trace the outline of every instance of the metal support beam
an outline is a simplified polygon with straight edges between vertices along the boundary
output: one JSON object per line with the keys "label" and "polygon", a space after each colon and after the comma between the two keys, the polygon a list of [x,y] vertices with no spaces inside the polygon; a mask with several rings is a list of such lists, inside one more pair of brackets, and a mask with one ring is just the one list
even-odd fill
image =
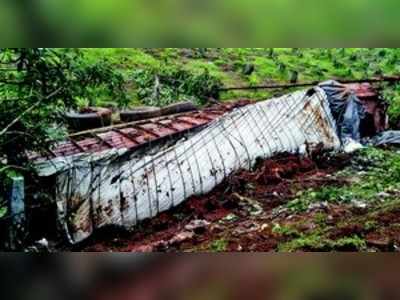
{"label": "metal support beam", "polygon": [[9,225],[9,248],[12,250],[17,250],[21,245],[23,241],[25,232],[25,224],[26,220],[25,209],[25,189],[24,178],[21,176],[11,177],[8,189],[7,196],[10,220]]}
{"label": "metal support beam", "polygon": [[[272,89],[284,89],[298,87],[317,86],[321,81],[314,81],[312,82],[297,83],[277,84],[266,85],[254,86],[250,86],[228,87],[220,88],[219,91],[222,92],[237,90],[249,90]],[[344,84],[359,83],[368,83],[391,82],[400,82],[400,76],[382,76],[384,77],[366,79],[348,80],[342,80],[338,79],[337,81]]]}

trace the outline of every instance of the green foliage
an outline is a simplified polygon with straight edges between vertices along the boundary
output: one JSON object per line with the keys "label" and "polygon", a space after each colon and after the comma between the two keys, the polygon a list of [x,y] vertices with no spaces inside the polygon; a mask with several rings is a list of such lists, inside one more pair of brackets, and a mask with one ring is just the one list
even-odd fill
{"label": "green foliage", "polygon": [[[7,207],[7,206],[1,204],[3,202],[0,202],[0,215],[0,219],[7,215],[8,210]],[[1,197],[0,199],[1,201]]]}
{"label": "green foliage", "polygon": [[294,239],[290,240],[289,242],[285,243],[279,245],[278,248],[280,252],[293,252],[299,250],[306,250],[304,249],[318,251],[328,250],[331,247],[330,242],[325,240],[320,236],[316,234],[311,234],[313,235],[305,235],[307,236],[302,235],[301,237]]}
{"label": "green foliage", "polygon": [[218,98],[218,90],[221,86],[220,80],[210,74],[210,72],[206,69],[199,73],[192,73],[182,68],[169,67],[158,70],[154,69],[143,70],[139,69],[133,72],[133,76],[134,82],[137,88],[137,92],[138,98],[145,104],[150,105],[163,106],[181,100],[193,100],[199,104],[203,104],[207,102],[208,98]]}
{"label": "green foliage", "polygon": [[210,246],[210,250],[214,252],[225,252],[227,250],[228,242],[227,240],[223,239],[220,239],[213,241]]}
{"label": "green foliage", "polygon": [[389,106],[388,113],[390,117],[390,121],[393,125],[397,126],[400,121],[400,84],[397,84],[393,85],[385,85],[383,89],[383,97],[387,102],[388,100]]}
{"label": "green foliage", "polygon": [[365,250],[367,246],[365,240],[356,235],[349,237],[345,237],[337,240],[332,243],[332,247],[334,248],[341,249],[350,249],[360,251]]}
{"label": "green foliage", "polygon": [[292,226],[283,225],[283,226],[279,224],[275,224],[272,230],[273,233],[281,236],[288,237],[298,237],[300,234],[298,230]]}
{"label": "green foliage", "polygon": [[328,237],[328,234],[331,227],[326,226],[325,221],[325,214],[318,214],[314,216],[316,227],[311,231],[300,231],[295,227],[302,225],[298,223],[287,225],[274,224],[273,233],[285,239],[285,241],[279,244],[278,247],[279,251],[287,252],[291,252],[299,250],[324,251],[337,250],[343,249],[364,250],[366,247],[366,243],[364,239],[356,235],[342,237],[335,240]]}
{"label": "green foliage", "polygon": [[314,221],[317,225],[321,226],[325,226],[327,219],[327,215],[323,213],[319,212],[320,213],[316,213],[314,217]]}
{"label": "green foliage", "polygon": [[293,239],[285,243],[279,244],[279,251],[286,252],[291,252],[303,250],[316,251],[348,250],[357,251],[361,251],[365,250],[367,246],[365,240],[360,237],[356,235],[348,237],[344,237],[337,240],[334,240],[327,238],[322,234],[317,233],[313,233],[308,235],[303,233],[299,238]]}
{"label": "green foliage", "polygon": [[378,227],[379,223],[373,220],[369,220],[365,222],[364,227],[366,231],[369,231],[374,230]]}
{"label": "green foliage", "polygon": [[[372,148],[367,148],[356,153],[352,161],[352,165],[342,172],[342,175],[352,179],[354,182],[339,187],[335,186],[326,186],[314,189],[310,189],[299,193],[296,198],[287,204],[287,208],[294,212],[301,212],[307,210],[310,205],[317,202],[344,203],[349,203],[354,200],[370,202],[376,200],[378,193],[388,190],[400,188],[400,155],[396,152]],[[337,176],[341,176],[340,172]]]}
{"label": "green foliage", "polygon": [[5,178],[4,174],[3,176],[0,176],[0,219],[4,217],[7,213],[8,209],[6,203],[5,194],[6,194],[4,178]]}
{"label": "green foliage", "polygon": [[113,66],[105,61],[98,61],[94,63],[89,63],[83,53],[75,49],[21,48],[2,48],[0,52],[0,176],[11,167],[21,169],[27,166],[27,153],[32,151],[45,152],[49,150],[56,139],[60,138],[66,134],[62,129],[64,111],[69,108],[76,107],[78,99],[94,99],[100,93],[106,93],[110,97],[117,97],[123,104],[126,100],[125,95],[124,77],[114,70]]}
{"label": "green foliage", "polygon": [[[365,238],[369,232],[380,232],[385,225],[380,219],[382,215],[390,215],[399,211],[399,197],[400,186],[399,182],[400,166],[400,154],[394,151],[371,148],[366,148],[354,154],[350,167],[336,174],[341,180],[349,180],[347,185],[327,186],[307,190],[297,194],[296,198],[285,205],[294,215],[289,224],[283,223],[274,227],[273,232],[282,238],[277,250],[288,252],[309,250],[307,251],[364,251],[368,249]],[[343,205],[352,201],[357,200],[367,204],[362,214],[349,215],[345,213],[337,222],[331,211],[335,207],[329,204],[335,204],[351,211],[351,206]],[[319,204],[323,201],[328,202],[329,207],[325,213],[320,210],[309,210],[310,204]],[[389,225],[392,229],[397,225],[395,221]],[[298,216],[306,217],[298,219]]]}
{"label": "green foliage", "polygon": [[[398,75],[400,71],[399,63],[400,49],[394,48],[287,48],[144,48],[120,49],[84,49],[85,56],[92,63],[101,60],[107,60],[128,79],[133,71],[136,83],[131,85],[127,92],[132,103],[142,104],[136,100],[144,99],[144,103],[161,105],[186,98],[195,98],[203,102],[203,93],[189,88],[180,91],[181,87],[171,87],[168,81],[161,89],[159,102],[151,98],[154,85],[154,74],[168,74],[179,79],[179,74],[171,74],[183,69],[186,73],[188,81],[200,82],[205,79],[193,79],[193,77],[207,71],[211,77],[216,79],[226,86],[239,86],[256,85],[270,83],[286,83],[290,81],[311,81],[333,79],[354,79],[369,78],[380,75]],[[277,94],[282,94],[288,91],[260,91],[230,91],[222,94],[220,98],[229,100],[239,98],[266,99]],[[394,120],[400,119],[400,91],[398,86],[384,86],[385,97],[391,104],[389,111],[390,117]],[[245,65],[254,65],[254,72],[248,75],[242,74]],[[149,73],[147,77],[143,72]]]}
{"label": "green foliage", "polygon": [[95,106],[99,104],[100,99],[108,98],[109,99],[116,99],[116,103],[121,107],[128,105],[128,100],[125,86],[126,82],[123,73],[114,68],[112,64],[106,59],[97,61],[93,63],[88,62],[82,54],[79,61],[75,62],[71,68],[77,82],[73,82],[70,87],[71,91],[78,95],[80,100],[86,100],[86,104],[89,106]]}
{"label": "green foliage", "polygon": [[10,163],[17,164],[25,157],[25,151],[42,149],[48,145],[46,129],[60,118],[59,111],[61,106],[73,106],[74,100],[69,88],[69,83],[72,75],[69,71],[72,61],[76,58],[76,53],[68,53],[64,51],[60,51],[45,49],[2,49],[0,53],[0,61],[4,69],[0,74],[0,131],[0,156],[3,160],[7,159]]}

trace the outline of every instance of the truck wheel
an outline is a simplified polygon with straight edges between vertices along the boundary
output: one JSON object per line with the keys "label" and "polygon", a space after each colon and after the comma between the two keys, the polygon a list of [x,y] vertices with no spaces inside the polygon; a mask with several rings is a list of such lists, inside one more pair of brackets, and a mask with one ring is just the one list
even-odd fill
{"label": "truck wheel", "polygon": [[122,122],[131,122],[154,118],[161,116],[161,112],[160,108],[156,107],[148,106],[142,106],[144,107],[139,107],[128,110],[122,111],[120,113],[120,118]]}
{"label": "truck wheel", "polygon": [[103,127],[111,125],[111,121],[112,111],[106,108],[89,108],[82,112],[69,112],[65,115],[68,124],[71,129],[75,131],[82,131],[97,128]]}
{"label": "truck wheel", "polygon": [[161,114],[163,115],[167,115],[181,113],[185,112],[196,111],[198,108],[192,102],[188,101],[184,101],[184,102],[173,103],[173,104],[161,108]]}

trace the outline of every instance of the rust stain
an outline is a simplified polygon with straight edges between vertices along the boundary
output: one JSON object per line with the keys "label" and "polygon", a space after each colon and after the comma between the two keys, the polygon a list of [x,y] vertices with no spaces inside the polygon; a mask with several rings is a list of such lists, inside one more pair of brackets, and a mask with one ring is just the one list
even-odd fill
{"label": "rust stain", "polygon": [[[315,123],[317,124],[316,129],[318,129],[322,131],[324,135],[328,140],[329,144],[334,142],[334,138],[331,133],[329,126],[324,118],[323,118],[320,110],[312,105],[310,101],[306,101],[305,105],[304,106],[304,112],[303,110],[305,120],[304,123],[306,123],[308,118],[313,118]],[[302,124],[303,128],[305,124]]]}
{"label": "rust stain", "polygon": [[129,210],[130,206],[129,202],[123,193],[121,191],[120,196],[120,201],[121,207],[121,211],[124,211]]}
{"label": "rust stain", "polygon": [[[146,120],[127,124],[126,127],[111,128],[97,134],[101,139],[95,138],[91,135],[87,133],[80,134],[75,134],[73,139],[66,140],[61,143],[52,151],[56,157],[65,157],[81,153],[94,153],[103,151],[112,148],[117,149],[126,148],[130,150],[149,143],[154,142],[160,139],[190,130],[208,124],[223,114],[236,108],[244,106],[254,102],[249,100],[241,100],[233,102],[229,102],[217,104],[199,111],[184,113],[178,115]],[[45,161],[54,157],[44,157],[36,153],[31,153],[29,158],[33,161]]]}
{"label": "rust stain", "polygon": [[114,206],[112,200],[109,200],[107,205],[103,210],[106,214],[108,217],[112,217],[114,210]]}

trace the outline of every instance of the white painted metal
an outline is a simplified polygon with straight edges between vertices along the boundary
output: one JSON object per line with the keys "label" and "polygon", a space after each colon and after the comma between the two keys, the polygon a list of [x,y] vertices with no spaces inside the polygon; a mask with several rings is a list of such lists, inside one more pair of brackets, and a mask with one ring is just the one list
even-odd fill
{"label": "white painted metal", "polygon": [[250,169],[259,157],[266,158],[282,152],[296,152],[306,149],[305,145],[322,144],[325,148],[339,149],[340,143],[332,117],[329,110],[329,104],[325,93],[319,88],[315,88],[315,93],[309,97],[306,91],[296,92],[292,94],[239,108],[219,118],[200,131],[180,140],[172,146],[155,154],[130,154],[125,150],[111,150],[100,154],[84,155],[55,159],[49,162],[38,164],[37,169],[42,176],[56,175],[57,181],[57,199],[60,223],[63,224],[71,243],[80,242],[89,236],[95,229],[108,225],[117,225],[130,228],[141,220],[149,218],[180,204],[190,196],[208,193],[225,178],[233,172],[243,168]]}

